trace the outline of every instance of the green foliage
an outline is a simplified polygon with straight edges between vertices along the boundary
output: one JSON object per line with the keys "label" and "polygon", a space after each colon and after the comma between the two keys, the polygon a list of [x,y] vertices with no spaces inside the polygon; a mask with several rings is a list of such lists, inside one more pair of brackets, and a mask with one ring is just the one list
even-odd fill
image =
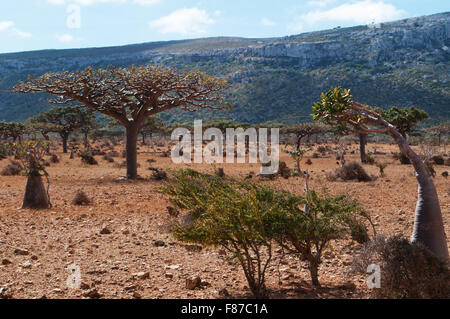
{"label": "green foliage", "polygon": [[377,109],[377,110],[384,119],[395,126],[400,133],[404,136],[412,131],[413,127],[417,125],[417,123],[430,117],[429,116],[428,113],[423,110],[417,108],[413,106],[408,108],[404,108],[392,107],[386,110]]}
{"label": "green foliage", "polygon": [[[314,284],[318,284],[317,270],[323,250],[327,247],[330,241],[350,237],[362,243],[368,240],[367,230],[363,222],[368,216],[360,208],[357,202],[342,195],[334,197],[325,193],[322,197],[312,190],[306,197],[299,196],[283,191],[276,191],[268,187],[252,183],[227,180],[214,176],[199,173],[189,169],[175,172],[173,181],[161,188],[161,192],[170,196],[171,203],[180,209],[187,211],[185,218],[178,222],[174,232],[175,236],[180,240],[217,247],[217,245],[228,251],[241,265],[253,294],[257,297],[265,296],[265,272],[272,259],[272,246],[274,241],[278,242],[290,252],[309,261]],[[305,210],[299,207],[306,205]]]}
{"label": "green foliage", "polygon": [[[312,190],[307,193],[305,197],[301,197],[285,193],[278,194],[280,206],[275,209],[275,213],[271,215],[272,219],[271,223],[274,231],[276,241],[291,254],[308,261],[313,285],[319,285],[318,270],[323,253],[332,240],[343,239],[349,237],[360,243],[368,242],[369,238],[364,220],[370,221],[369,215],[362,210],[358,202],[344,195],[332,196],[325,192],[321,197],[316,191]],[[304,205],[305,209],[300,209],[298,205]]]}
{"label": "green foliage", "polygon": [[245,185],[226,181],[219,177],[201,174],[192,170],[182,170],[174,173],[174,183],[168,184],[161,190],[166,194],[170,195],[172,202],[179,208],[188,210],[192,223],[187,225],[178,224],[175,233],[176,238],[180,240],[223,248],[231,254],[232,258],[237,260],[242,267],[250,288],[256,298],[266,297],[265,272],[272,258],[272,243],[270,233],[271,228],[270,221],[270,214],[275,208],[271,205],[273,201],[269,190],[249,184]]}

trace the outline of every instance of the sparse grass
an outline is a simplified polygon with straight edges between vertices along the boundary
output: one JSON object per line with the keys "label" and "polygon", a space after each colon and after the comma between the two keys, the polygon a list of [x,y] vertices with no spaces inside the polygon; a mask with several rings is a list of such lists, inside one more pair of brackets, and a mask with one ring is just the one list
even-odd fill
{"label": "sparse grass", "polygon": [[72,204],[74,205],[81,206],[86,205],[90,205],[92,202],[88,197],[83,190],[78,190],[75,195],[74,199],[72,200]]}

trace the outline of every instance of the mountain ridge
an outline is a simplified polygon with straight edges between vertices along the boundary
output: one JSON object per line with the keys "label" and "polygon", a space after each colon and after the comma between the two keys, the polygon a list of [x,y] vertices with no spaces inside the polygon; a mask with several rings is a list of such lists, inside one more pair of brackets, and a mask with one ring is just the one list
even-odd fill
{"label": "mountain ridge", "polygon": [[[239,121],[258,122],[274,121],[289,122],[302,121],[309,113],[313,101],[319,98],[320,92],[336,85],[352,88],[356,98],[363,103],[382,107],[415,105],[428,111],[437,120],[450,118],[449,108],[450,98],[450,12],[436,14],[383,23],[325,30],[277,38],[261,38],[217,37],[186,40],[163,41],[108,47],[55,50],[43,50],[0,54],[0,101],[0,120],[23,120],[49,107],[43,95],[24,96],[6,92],[17,82],[25,80],[29,74],[37,76],[48,71],[72,70],[81,69],[88,66],[99,67],[113,66],[122,67],[134,64],[160,64],[185,70],[197,69],[229,80],[233,84],[227,96],[235,107],[230,113],[200,111],[196,116],[202,118],[227,118]],[[189,120],[195,115],[173,111],[161,116],[170,122]]]}

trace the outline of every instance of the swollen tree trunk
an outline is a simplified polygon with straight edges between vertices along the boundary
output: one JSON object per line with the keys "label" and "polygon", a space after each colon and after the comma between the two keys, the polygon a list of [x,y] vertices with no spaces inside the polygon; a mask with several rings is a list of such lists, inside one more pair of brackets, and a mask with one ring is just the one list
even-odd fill
{"label": "swollen tree trunk", "polygon": [[365,149],[367,142],[367,135],[365,134],[359,134],[360,148],[360,156],[362,164],[367,162],[366,155],[366,147]]}
{"label": "swollen tree trunk", "polygon": [[28,208],[31,209],[45,209],[49,208],[49,199],[42,180],[42,176],[38,175],[29,175],[27,179],[23,202],[22,207],[24,209]]}
{"label": "swollen tree trunk", "polygon": [[138,128],[134,125],[130,124],[126,129],[126,150],[127,172],[127,179],[136,179],[138,175],[137,174],[137,148]]}
{"label": "swollen tree trunk", "polygon": [[420,243],[425,246],[438,257],[445,261],[449,261],[449,256],[443,220],[436,188],[432,179],[428,173],[424,164],[420,158],[408,145],[404,137],[396,131],[391,131],[390,133],[397,143],[402,153],[410,159],[414,167],[416,176],[418,183],[418,197],[416,207],[413,233],[411,239],[411,243]]}

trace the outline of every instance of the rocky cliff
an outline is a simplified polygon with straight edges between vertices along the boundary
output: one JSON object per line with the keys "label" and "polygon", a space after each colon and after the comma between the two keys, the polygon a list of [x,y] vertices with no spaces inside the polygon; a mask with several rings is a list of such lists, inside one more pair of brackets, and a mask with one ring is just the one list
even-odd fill
{"label": "rocky cliff", "polygon": [[[0,90],[8,90],[18,81],[26,79],[28,74],[39,75],[48,71],[73,70],[90,66],[99,67],[154,63],[185,69],[199,69],[209,73],[228,78],[234,85],[229,93],[230,101],[236,106],[232,112],[225,114],[202,113],[201,116],[232,118],[236,120],[253,122],[270,121],[299,121],[307,117],[311,104],[321,92],[334,84],[350,87],[361,102],[386,107],[391,105],[406,106],[413,104],[429,111],[432,116],[438,118],[449,118],[450,83],[450,12],[386,23],[320,31],[280,38],[263,39],[217,38],[139,44],[120,47],[81,49],[75,50],[52,50],[4,54],[0,54]],[[43,96],[25,96],[4,92],[0,94],[0,120],[23,120],[48,107]],[[185,119],[179,112],[172,112],[164,118],[171,120]]]}

